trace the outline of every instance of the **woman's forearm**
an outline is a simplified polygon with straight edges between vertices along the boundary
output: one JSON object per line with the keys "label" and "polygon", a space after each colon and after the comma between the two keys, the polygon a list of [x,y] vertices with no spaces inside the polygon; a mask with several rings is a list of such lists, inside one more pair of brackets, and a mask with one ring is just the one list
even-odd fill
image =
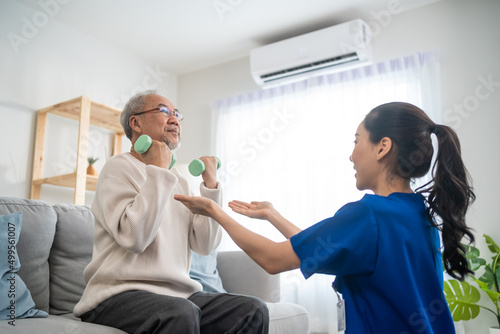
{"label": "woman's forearm", "polygon": [[301,229],[289,221],[281,215],[278,211],[274,210],[273,209],[267,218],[267,220],[276,228],[288,239],[289,239],[294,235],[302,231]]}
{"label": "woman's forearm", "polygon": [[[279,243],[273,241],[266,238],[247,229],[238,223],[233,219],[219,207],[214,207],[211,216],[214,219],[223,227],[235,243],[257,263],[269,273],[274,274],[294,269],[300,267],[300,261],[293,249],[289,240]],[[278,225],[287,225],[280,221]]]}

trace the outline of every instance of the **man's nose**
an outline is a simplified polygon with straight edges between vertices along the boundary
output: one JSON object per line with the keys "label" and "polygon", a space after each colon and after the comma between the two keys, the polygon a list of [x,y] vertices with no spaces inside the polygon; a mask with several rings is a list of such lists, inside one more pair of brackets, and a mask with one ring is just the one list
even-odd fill
{"label": "man's nose", "polygon": [[177,126],[179,125],[179,122],[176,116],[175,117],[173,113],[170,117],[169,115],[168,124],[178,125]]}

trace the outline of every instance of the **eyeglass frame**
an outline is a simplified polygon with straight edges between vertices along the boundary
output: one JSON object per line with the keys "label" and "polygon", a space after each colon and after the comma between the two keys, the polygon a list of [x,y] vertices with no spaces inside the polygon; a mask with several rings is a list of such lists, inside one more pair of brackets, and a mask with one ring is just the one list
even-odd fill
{"label": "eyeglass frame", "polygon": [[[177,119],[178,121],[182,121],[184,119],[184,115],[181,113],[176,109],[172,110],[170,109],[166,106],[161,106],[148,110],[139,112],[131,115],[132,116],[140,115],[145,113],[157,110],[160,112],[166,114],[168,118],[169,117],[173,114]],[[164,109],[167,111],[162,111],[162,109]],[[168,113],[169,111],[170,113],[170,114]]]}

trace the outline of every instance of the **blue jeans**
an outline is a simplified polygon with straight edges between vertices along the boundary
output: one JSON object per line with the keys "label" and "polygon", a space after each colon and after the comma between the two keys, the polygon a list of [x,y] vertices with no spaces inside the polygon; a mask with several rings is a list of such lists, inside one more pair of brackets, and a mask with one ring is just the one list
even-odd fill
{"label": "blue jeans", "polygon": [[121,293],[110,298],[103,302],[94,309],[80,316],[82,321],[104,325],[120,329],[128,333],[141,334],[190,334],[212,334],[223,333],[268,334],[269,316],[266,304],[256,297],[228,294],[222,294],[198,292],[187,298],[182,298],[156,294],[145,291],[134,290]]}

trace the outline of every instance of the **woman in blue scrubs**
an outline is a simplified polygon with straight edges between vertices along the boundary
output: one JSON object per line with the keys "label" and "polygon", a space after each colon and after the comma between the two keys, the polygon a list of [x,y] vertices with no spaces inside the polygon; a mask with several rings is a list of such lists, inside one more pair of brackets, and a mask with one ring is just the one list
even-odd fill
{"label": "woman in blue scrubs", "polygon": [[[360,190],[372,190],[374,194],[367,194],[359,201],[346,204],[332,216],[302,231],[278,213],[270,203],[232,201],[229,205],[234,211],[250,217],[269,220],[288,240],[276,243],[248,230],[236,222],[214,202],[204,198],[175,195],[176,199],[185,204],[192,212],[209,216],[218,221],[236,243],[265,270],[273,274],[300,268],[306,279],[315,273],[336,275],[334,286],[345,298],[346,316],[346,333],[454,333],[454,326],[443,292],[443,268],[453,277],[462,279],[470,272],[461,241],[465,235],[473,243],[474,237],[465,221],[467,210],[475,198],[461,155],[458,137],[450,127],[436,124],[419,108],[407,103],[393,102],[376,107],[365,118],[356,131],[353,151],[350,158],[356,172],[356,187]],[[414,191],[410,187],[411,181],[427,174],[432,167],[434,180]],[[432,166],[433,148],[431,134],[437,136],[438,150],[435,162]],[[443,249],[440,245],[439,232],[442,233]]]}

